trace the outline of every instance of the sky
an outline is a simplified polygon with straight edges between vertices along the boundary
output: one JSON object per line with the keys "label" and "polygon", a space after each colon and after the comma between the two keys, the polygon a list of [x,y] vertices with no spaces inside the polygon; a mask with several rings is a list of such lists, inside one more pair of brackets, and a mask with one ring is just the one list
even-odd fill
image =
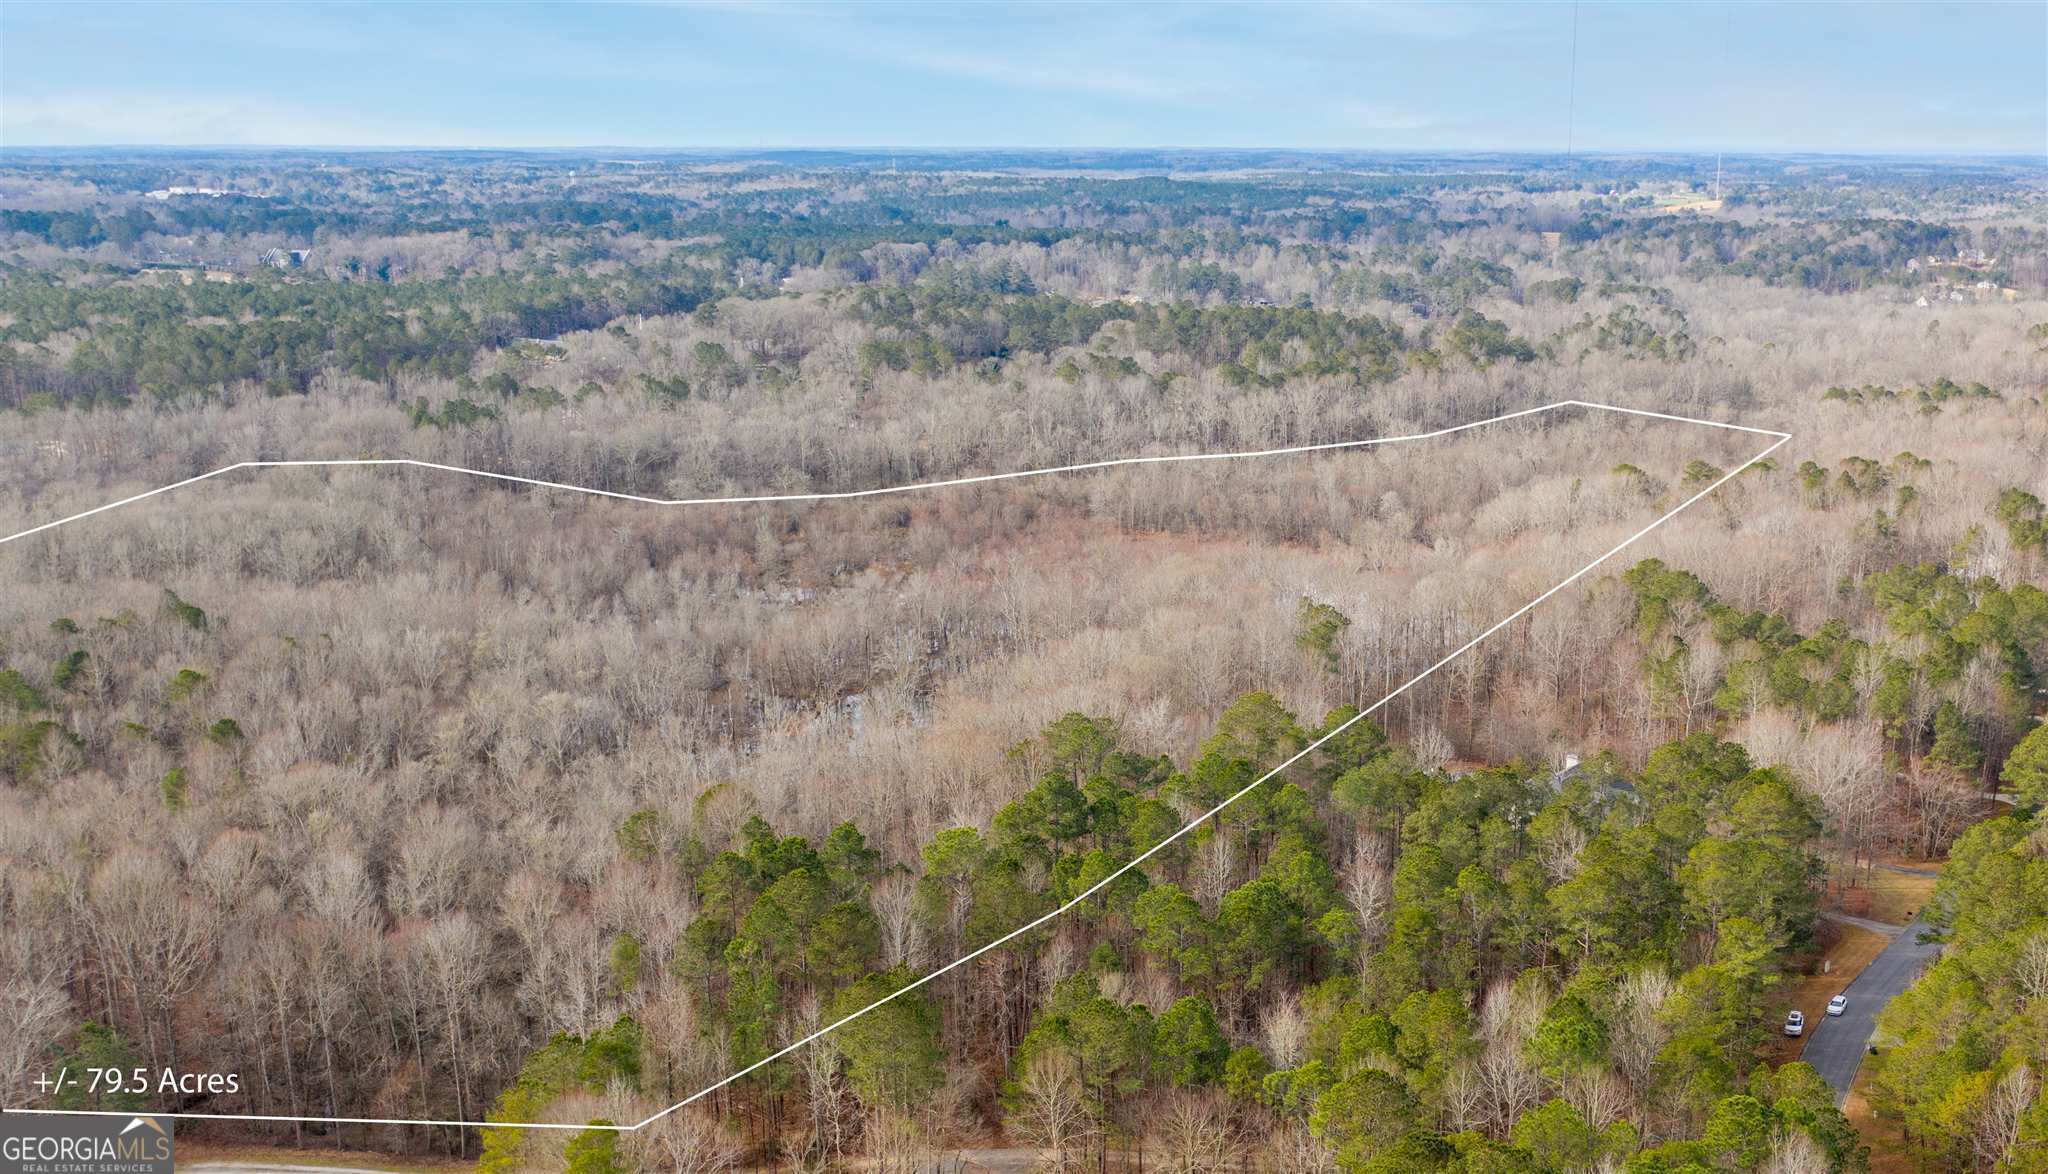
{"label": "sky", "polygon": [[60,145],[831,147],[1266,147],[1310,149],[2048,154],[2048,3],[1970,4],[1041,4],[104,4],[0,2],[0,148]]}

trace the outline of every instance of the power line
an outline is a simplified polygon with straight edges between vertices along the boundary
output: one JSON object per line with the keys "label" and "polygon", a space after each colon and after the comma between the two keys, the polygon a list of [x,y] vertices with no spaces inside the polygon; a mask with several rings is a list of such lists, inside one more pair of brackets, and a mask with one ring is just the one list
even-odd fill
{"label": "power line", "polygon": [[[1733,4],[1723,4],[1723,13],[1724,17],[1719,57],[1720,74],[1724,79],[1727,75],[1728,52],[1731,35]],[[1722,198],[1722,184],[1723,158],[1727,136],[1724,128],[1721,145],[1717,146],[1714,188],[1714,199],[1719,202]],[[1706,87],[1705,92],[1712,93],[1714,87]],[[1723,111],[1727,110],[1727,104],[1723,103]]]}

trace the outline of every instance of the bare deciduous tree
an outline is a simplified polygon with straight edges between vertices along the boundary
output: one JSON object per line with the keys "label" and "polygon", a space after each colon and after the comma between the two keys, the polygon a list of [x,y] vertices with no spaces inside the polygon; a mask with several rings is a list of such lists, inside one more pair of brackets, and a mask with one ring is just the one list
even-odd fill
{"label": "bare deciduous tree", "polygon": [[1094,1135],[1094,1121],[1073,1060],[1062,1051],[1053,1050],[1034,1057],[1019,1082],[1019,1099],[1010,1119],[1013,1132],[1040,1151],[1043,1168],[1058,1172],[1072,1169],[1085,1156]]}
{"label": "bare deciduous tree", "polygon": [[1994,1084],[1971,1133],[1971,1144],[1981,1167],[1990,1168],[2011,1158],[2027,1112],[2032,1106],[2039,1092],[2039,1082],[2028,1064],[2021,1062],[2008,1069]]}
{"label": "bare deciduous tree", "polygon": [[1242,1133],[1228,1100],[1215,1093],[1179,1092],[1171,1095],[1161,1111],[1152,1117],[1160,1168],[1173,1174],[1220,1174],[1242,1168],[1244,1153]]}

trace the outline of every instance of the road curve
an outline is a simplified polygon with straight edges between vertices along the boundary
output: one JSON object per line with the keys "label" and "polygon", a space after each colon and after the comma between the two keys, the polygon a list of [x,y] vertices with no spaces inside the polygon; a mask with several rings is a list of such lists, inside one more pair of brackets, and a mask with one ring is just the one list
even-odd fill
{"label": "road curve", "polygon": [[1917,918],[1894,936],[1890,944],[1843,990],[1849,1002],[1842,1017],[1819,1016],[1810,1026],[1801,1059],[1814,1067],[1834,1090],[1837,1107],[1844,1102],[1867,1050],[1878,1016],[1891,999],[1908,987],[1940,951],[1939,944],[1919,940],[1927,925]]}

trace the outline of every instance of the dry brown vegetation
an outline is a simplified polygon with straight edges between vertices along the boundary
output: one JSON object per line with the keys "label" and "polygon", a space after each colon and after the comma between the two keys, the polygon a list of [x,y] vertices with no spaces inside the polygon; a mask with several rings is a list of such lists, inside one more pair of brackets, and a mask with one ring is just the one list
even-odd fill
{"label": "dry brown vegetation", "polygon": [[[481,1119],[530,1054],[557,1032],[590,1038],[628,1014],[648,1032],[644,1084],[555,1105],[559,1118],[635,1120],[727,1074],[734,1045],[705,1029],[678,955],[703,898],[666,849],[650,861],[621,848],[635,813],[715,854],[753,818],[817,843],[851,820],[882,855],[872,893],[884,964],[922,973],[963,945],[916,915],[919,853],[947,828],[984,828],[1045,771],[1034,738],[1063,713],[1113,720],[1127,751],[1188,762],[1234,698],[1263,689],[1305,720],[1377,699],[1701,487],[1689,462],[1730,470],[1768,442],[1761,437],[1571,408],[1443,439],[1330,454],[1113,470],[852,502],[668,508],[404,468],[240,471],[0,548],[0,661],[47,703],[0,716],[56,723],[19,746],[0,795],[0,986],[0,1089],[12,1104],[82,1018],[116,1026],[149,1065],[241,1072],[244,1092],[188,1105],[197,1111]],[[798,271],[790,294],[563,335],[558,362],[480,353],[475,374],[505,371],[570,401],[466,428],[419,428],[409,406],[462,394],[456,382],[413,373],[379,383],[332,370],[300,396],[230,383],[204,404],[9,415],[0,429],[0,532],[244,460],[404,457],[658,497],[839,490],[1131,455],[1305,444],[1413,432],[1573,397],[1794,432],[1776,455],[1393,704],[1375,720],[1427,766],[1613,754],[1627,768],[1670,739],[1712,729],[1793,770],[1820,799],[1848,882],[1875,854],[1947,841],[1976,813],[1969,784],[1918,769],[1933,693],[1911,732],[1887,731],[1867,708],[1830,723],[1761,704],[1733,716],[1713,700],[1723,662],[1703,643],[1670,688],[1653,685],[1624,569],[1649,556],[1698,575],[1722,603],[1880,644],[1895,639],[1860,585],[1881,569],[1930,561],[2005,584],[2041,581],[2044,563],[1989,519],[2001,489],[2048,491],[2044,359],[2026,333],[2041,304],[1956,306],[1933,320],[1876,293],[1822,297],[1731,278],[1690,281],[1676,261],[1647,256],[1641,276],[1666,284],[1702,350],[1682,364],[1599,352],[1555,363],[1413,368],[1372,387],[1334,376],[1243,387],[1112,322],[1084,344],[1008,360],[997,377],[864,370],[846,292]],[[1021,1074],[1028,1109],[1006,1116],[1001,1099],[1021,1021],[995,1021],[1083,966],[1092,938],[1056,931],[1016,968],[979,968],[941,989],[952,1079],[913,1120],[861,1102],[831,1070],[717,1106],[725,1125],[684,1117],[630,1141],[638,1161],[675,1170],[849,1155],[901,1170],[1005,1122],[1060,1163],[1110,1149],[1055,1060]],[[1299,1123],[1245,1117],[1208,1093],[1177,1091],[1117,1127],[1178,1170],[1225,1169],[1255,1151],[1290,1170],[1330,1160]],[[1099,246],[1005,244],[961,251],[965,268],[1007,262],[1076,297],[1129,291],[1152,260]],[[1899,477],[1913,498],[1814,495],[1796,470],[1905,452],[1931,462]],[[1829,385],[1917,386],[1944,376],[2004,393],[1935,411],[1821,402]],[[474,1138],[397,1127],[249,1131],[387,1149],[474,1154]],[[1277,297],[1323,296],[1327,274],[1282,249],[1217,254]],[[1496,1138],[1548,1092],[1502,1043],[1490,1105],[1470,1118]],[[2016,738],[1987,663],[1952,688],[1995,756]],[[1285,1000],[1226,1015],[1228,1035],[1286,1065]],[[1487,310],[1531,339],[1568,327],[1584,308],[1503,302]],[[1349,618],[1326,662],[1299,641],[1304,598]],[[1528,248],[1525,283],[1572,272],[1504,228],[1466,242],[1475,251]],[[1184,375],[1169,384],[1058,367],[1097,352]],[[1630,1087],[1571,1089],[1593,1116],[1647,1121]],[[916,280],[926,246],[877,246],[868,258],[883,282]],[[621,391],[642,375],[690,377],[692,398],[666,407]],[[1163,1012],[1177,991],[1162,969],[1136,970],[1122,994]],[[439,237],[409,241],[421,269],[480,267]],[[1255,868],[1221,841],[1208,903]],[[825,1015],[816,1000],[783,1008],[773,1038],[795,1039]],[[1500,1040],[1526,1039],[1498,991],[1479,1010]],[[704,370],[705,343],[742,358],[743,375]],[[643,981],[621,981],[615,944],[629,937]]]}

